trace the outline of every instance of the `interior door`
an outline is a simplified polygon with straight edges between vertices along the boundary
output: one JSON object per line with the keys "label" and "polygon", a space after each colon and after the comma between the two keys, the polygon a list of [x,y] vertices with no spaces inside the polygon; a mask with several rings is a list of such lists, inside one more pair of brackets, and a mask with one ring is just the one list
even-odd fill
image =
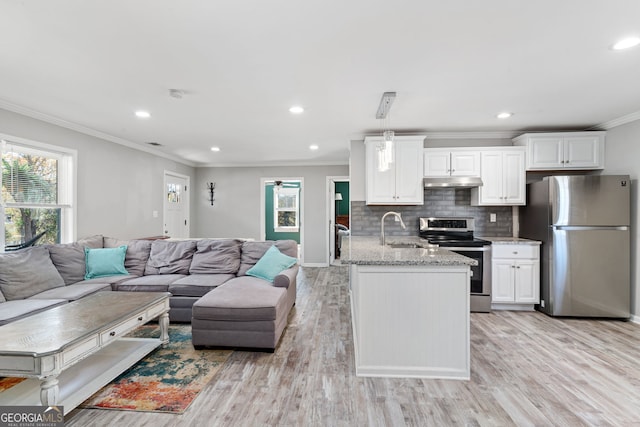
{"label": "interior door", "polygon": [[165,191],[164,210],[164,235],[174,238],[189,238],[189,225],[188,218],[189,214],[188,203],[188,177],[180,176],[169,174],[165,174],[165,183],[164,187]]}

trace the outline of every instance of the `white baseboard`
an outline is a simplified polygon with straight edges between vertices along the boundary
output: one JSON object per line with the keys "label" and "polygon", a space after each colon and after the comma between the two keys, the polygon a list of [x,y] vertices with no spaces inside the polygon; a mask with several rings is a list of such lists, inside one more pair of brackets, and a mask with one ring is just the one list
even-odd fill
{"label": "white baseboard", "polygon": [[630,321],[634,323],[639,323],[640,325],[640,316],[634,315],[633,314],[630,318]]}

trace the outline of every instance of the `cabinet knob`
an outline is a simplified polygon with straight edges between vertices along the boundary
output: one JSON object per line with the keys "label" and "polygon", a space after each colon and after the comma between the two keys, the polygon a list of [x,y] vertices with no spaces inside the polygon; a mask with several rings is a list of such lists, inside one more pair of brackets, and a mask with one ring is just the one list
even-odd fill
{"label": "cabinet knob", "polygon": [[112,337],[116,335],[116,332],[114,331],[112,331],[108,334]]}
{"label": "cabinet knob", "polygon": [[143,317],[141,316],[140,317],[139,316],[137,320],[139,321],[142,321],[143,319]]}
{"label": "cabinet knob", "polygon": [[516,266],[517,269],[520,269],[520,266]]}
{"label": "cabinet knob", "polygon": [[513,254],[518,254],[518,251],[513,251]]}

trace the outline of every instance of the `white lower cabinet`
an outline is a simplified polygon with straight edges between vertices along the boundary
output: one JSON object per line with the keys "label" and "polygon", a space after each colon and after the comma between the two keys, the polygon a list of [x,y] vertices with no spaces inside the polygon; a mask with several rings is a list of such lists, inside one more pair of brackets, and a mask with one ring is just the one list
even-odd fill
{"label": "white lower cabinet", "polygon": [[540,302],[540,282],[539,278],[540,272],[539,245],[535,244],[507,244],[493,243],[492,248],[492,309],[503,309],[532,310],[534,305]]}

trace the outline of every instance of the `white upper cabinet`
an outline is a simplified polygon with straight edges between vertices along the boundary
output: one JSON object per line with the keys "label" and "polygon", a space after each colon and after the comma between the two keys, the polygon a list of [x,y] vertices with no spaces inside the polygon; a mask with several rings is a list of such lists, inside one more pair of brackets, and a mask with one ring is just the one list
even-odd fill
{"label": "white upper cabinet", "polygon": [[514,145],[525,146],[527,150],[527,170],[587,169],[604,169],[604,157],[605,131],[595,131],[592,132],[533,133],[524,134],[514,139]]}
{"label": "white upper cabinet", "polygon": [[373,204],[384,205],[422,205],[424,201],[423,166],[424,134],[415,136],[395,136],[393,144],[393,159],[387,170],[380,168],[381,147],[384,142],[382,137],[365,137],[366,162],[366,202],[369,206]]}
{"label": "white upper cabinet", "polygon": [[434,148],[428,148],[424,150],[424,177],[470,176],[480,176],[480,151]]}
{"label": "white upper cabinet", "polygon": [[482,186],[471,189],[471,205],[478,206],[519,205],[524,205],[526,201],[525,149],[521,147],[496,147],[494,148],[482,148],[480,152],[480,162]]}

